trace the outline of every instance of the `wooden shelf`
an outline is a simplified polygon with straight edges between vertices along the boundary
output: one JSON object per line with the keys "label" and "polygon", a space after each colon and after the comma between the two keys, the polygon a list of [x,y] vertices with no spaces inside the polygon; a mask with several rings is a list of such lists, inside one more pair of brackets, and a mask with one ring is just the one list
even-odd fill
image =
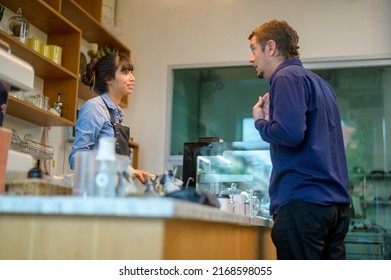
{"label": "wooden shelf", "polygon": [[[96,43],[99,45],[108,45],[119,50],[120,51],[130,55],[130,51],[128,47],[119,40],[107,29],[100,23],[100,18],[94,18],[101,15],[96,13],[95,17],[74,0],[62,0],[62,14],[71,21],[82,30],[82,37],[91,43]],[[102,6],[102,1],[92,0],[94,1],[88,1],[91,2],[91,6]],[[84,2],[89,2],[84,0],[80,0]],[[82,5],[85,7],[87,5]]]}
{"label": "wooden shelf", "polygon": [[[102,6],[102,0],[62,0],[61,13],[79,28],[82,30],[81,36],[90,43],[96,43],[100,46],[106,46],[106,45],[123,53],[130,57],[131,53],[130,49],[107,29],[100,22]],[[85,101],[97,95],[81,82],[80,82],[78,96]],[[123,109],[128,107],[128,96],[125,96],[121,101],[120,105]]]}
{"label": "wooden shelf", "polygon": [[39,53],[29,48],[24,44],[15,38],[5,32],[0,30],[0,39],[6,41],[10,45],[11,53],[22,59],[33,66],[35,73],[35,75],[43,79],[52,78],[77,78],[77,74],[55,63],[46,57]]}
{"label": "wooden shelf", "polygon": [[[64,105],[62,117],[57,116],[16,98],[10,97],[7,106],[7,114],[41,126],[73,126],[76,121],[77,101],[78,97],[86,100],[97,95],[79,81],[80,55],[80,46],[82,37],[91,42],[117,49],[130,57],[130,50],[108,30],[100,24],[100,20],[102,8],[102,0],[36,0],[32,1],[18,0],[2,0],[1,3],[14,12],[21,7],[23,16],[28,20],[30,24],[47,34],[47,44],[60,46],[62,50],[62,65],[57,64],[32,49],[4,31],[0,31],[0,39],[5,41],[10,47],[12,53],[32,65],[36,76],[44,80],[43,95],[49,97],[49,105],[52,106],[57,99],[57,94],[61,92],[61,100]],[[124,108],[128,107],[128,96],[121,101],[120,107]]]}
{"label": "wooden shelf", "polygon": [[33,25],[42,31],[47,34],[64,33],[73,33],[79,31],[72,23],[60,14],[58,10],[55,9],[44,1],[40,0],[29,1],[21,0],[2,0],[1,3],[5,5],[9,9],[16,13],[17,9],[20,8],[22,9],[22,15]]}
{"label": "wooden shelf", "polygon": [[73,122],[61,117],[55,115],[47,111],[41,109],[33,105],[18,99],[12,96],[9,96],[7,106],[7,114],[41,126],[69,126],[73,125]]}
{"label": "wooden shelf", "polygon": [[15,0],[5,0],[0,2],[8,9],[14,12],[21,7],[23,16],[28,20],[30,24],[47,34],[47,45],[59,45],[62,49],[62,65],[58,65],[39,53],[31,49],[16,38],[4,31],[0,31],[0,39],[5,41],[10,47],[12,53],[28,63],[33,67],[36,76],[44,80],[43,85],[43,95],[49,97],[49,105],[52,106],[57,99],[57,94],[61,92],[61,100],[64,105],[63,115],[60,117],[45,111],[28,103],[11,97],[7,105],[7,114],[32,123],[42,126],[73,126],[76,120],[78,82],[80,59],[81,30],[59,13],[61,0],[37,0],[33,1]]}

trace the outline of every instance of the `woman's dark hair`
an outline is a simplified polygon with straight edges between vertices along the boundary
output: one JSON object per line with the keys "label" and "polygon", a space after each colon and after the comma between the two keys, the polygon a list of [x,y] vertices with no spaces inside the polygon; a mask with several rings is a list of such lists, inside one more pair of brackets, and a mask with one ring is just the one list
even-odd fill
{"label": "woman's dark hair", "polygon": [[276,42],[277,48],[282,56],[286,59],[299,58],[298,46],[299,38],[297,33],[286,21],[282,20],[277,20],[275,19],[261,25],[254,29],[251,33],[248,38],[250,41],[253,36],[256,36],[257,42],[261,45],[263,52],[267,41],[272,40]]}
{"label": "woman's dark hair", "polygon": [[107,82],[115,78],[115,74],[117,69],[121,67],[121,71],[129,71],[133,72],[134,68],[130,60],[126,55],[122,54],[110,53],[98,59],[97,63],[90,63],[87,67],[86,74],[82,78],[83,83],[90,86],[94,88],[95,92],[99,95],[108,92],[108,86]]}

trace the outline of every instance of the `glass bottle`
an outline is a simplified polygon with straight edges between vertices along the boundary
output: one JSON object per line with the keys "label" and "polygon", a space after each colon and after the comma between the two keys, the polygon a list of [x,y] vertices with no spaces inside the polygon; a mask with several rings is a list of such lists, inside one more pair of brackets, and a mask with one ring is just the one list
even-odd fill
{"label": "glass bottle", "polygon": [[63,103],[61,101],[61,93],[58,93],[57,97],[57,101],[54,104],[54,108],[58,113],[61,117],[62,115],[63,107]]}

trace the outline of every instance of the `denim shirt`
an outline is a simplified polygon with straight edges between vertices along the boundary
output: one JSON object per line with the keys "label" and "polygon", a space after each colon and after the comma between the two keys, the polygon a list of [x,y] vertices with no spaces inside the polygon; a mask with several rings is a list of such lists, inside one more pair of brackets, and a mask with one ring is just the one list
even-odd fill
{"label": "denim shirt", "polygon": [[69,164],[71,169],[74,169],[75,159],[75,154],[80,151],[92,150],[98,148],[99,141],[100,137],[105,136],[115,137],[113,125],[112,126],[109,112],[105,104],[106,103],[109,108],[113,110],[115,121],[123,124],[123,119],[124,113],[122,109],[116,106],[106,93],[86,101],[79,111],[78,117],[75,128],[76,130],[75,138],[73,143],[72,150],[69,156]]}

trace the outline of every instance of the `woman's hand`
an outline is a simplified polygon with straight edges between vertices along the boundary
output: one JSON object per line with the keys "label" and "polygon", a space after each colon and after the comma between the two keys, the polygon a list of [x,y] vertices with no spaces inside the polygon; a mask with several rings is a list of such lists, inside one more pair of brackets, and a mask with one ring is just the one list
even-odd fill
{"label": "woman's hand", "polygon": [[133,169],[132,167],[128,168],[130,169],[132,177],[136,177],[140,182],[144,184],[145,183],[147,182],[148,177],[154,180],[156,179],[156,175],[150,173],[146,171],[138,169]]}

